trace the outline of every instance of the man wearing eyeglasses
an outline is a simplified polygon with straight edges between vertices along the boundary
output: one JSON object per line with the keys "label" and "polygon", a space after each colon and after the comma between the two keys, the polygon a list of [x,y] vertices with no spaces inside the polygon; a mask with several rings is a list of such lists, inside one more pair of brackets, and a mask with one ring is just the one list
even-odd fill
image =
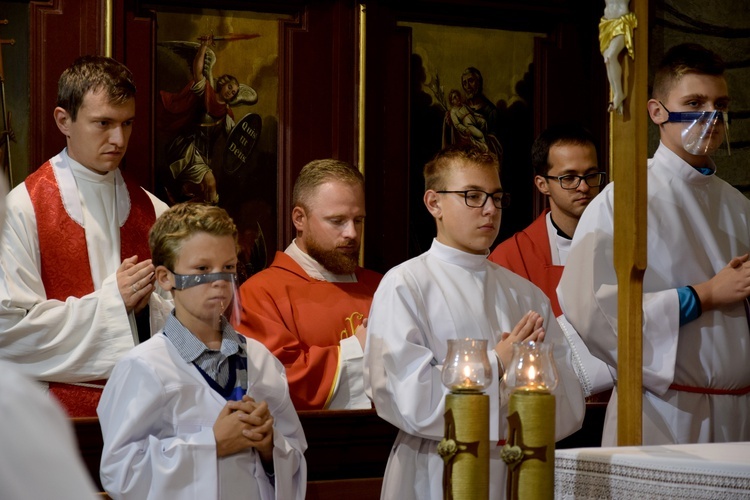
{"label": "man wearing eyeglasses", "polygon": [[550,208],[546,210],[529,226],[498,245],[490,255],[489,259],[529,280],[541,288],[550,299],[555,314],[561,327],[572,347],[574,366],[581,382],[585,396],[599,395],[592,398],[606,400],[612,387],[612,378],[605,363],[591,355],[575,329],[565,320],[557,298],[556,290],[566,262],[572,238],[584,210],[599,192],[608,177],[598,165],[597,152],[593,136],[582,125],[570,123],[552,126],[540,134],[532,145],[531,158],[535,176],[534,181],[537,188],[548,199]]}
{"label": "man wearing eyeglasses", "polygon": [[[716,165],[710,155],[717,151],[727,137],[728,86],[724,74],[724,63],[717,54],[696,44],[682,44],[669,50],[655,73],[652,97],[648,102],[649,115],[660,131],[660,145],[648,164],[647,267],[643,277],[643,445],[750,441],[750,334],[747,299],[750,294],[750,200],[716,175]],[[587,208],[578,226],[558,290],[561,306],[567,319],[576,327],[594,355],[605,361],[617,378],[617,278],[613,264],[614,194],[610,185]],[[603,445],[616,445],[617,423],[617,389],[615,385],[605,421]]]}
{"label": "man wearing eyeglasses", "polygon": [[[562,334],[544,292],[525,279],[487,260],[489,249],[497,236],[503,209],[510,200],[501,187],[498,158],[480,147],[468,145],[454,145],[439,152],[424,168],[425,190],[423,202],[435,221],[437,234],[428,251],[393,268],[386,274],[375,292],[369,317],[364,369],[365,389],[372,398],[379,416],[400,428],[384,474],[381,498],[402,500],[443,498],[443,460],[436,451],[445,429],[444,396],[450,391],[441,383],[441,371],[449,339],[468,337],[487,340],[487,352],[493,377],[485,390],[490,399],[490,439],[496,443],[507,436],[507,393],[502,378],[505,366],[510,366],[513,342],[534,341],[552,345],[559,376],[554,421],[556,437],[560,439],[580,429],[584,412],[583,392],[571,363],[570,349]],[[490,498],[504,498],[506,467],[500,456],[502,447],[492,445],[490,449]]]}

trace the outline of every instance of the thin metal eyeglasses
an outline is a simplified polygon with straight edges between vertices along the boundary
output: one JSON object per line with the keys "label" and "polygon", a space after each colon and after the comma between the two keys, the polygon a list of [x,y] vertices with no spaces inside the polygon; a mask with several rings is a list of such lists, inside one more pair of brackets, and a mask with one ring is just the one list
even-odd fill
{"label": "thin metal eyeglasses", "polygon": [[501,192],[488,193],[480,190],[473,190],[455,191],[441,190],[436,193],[447,193],[460,194],[464,196],[465,203],[468,207],[475,208],[481,208],[485,206],[488,198],[491,198],[495,207],[499,209],[507,208],[510,204],[511,199],[509,193]]}
{"label": "thin metal eyeglasses", "polygon": [[582,181],[585,181],[589,187],[600,187],[606,180],[607,175],[606,172],[595,172],[585,175],[575,175],[571,174],[559,176],[541,176],[547,179],[555,179],[559,181],[560,185],[563,189],[570,190],[578,188]]}

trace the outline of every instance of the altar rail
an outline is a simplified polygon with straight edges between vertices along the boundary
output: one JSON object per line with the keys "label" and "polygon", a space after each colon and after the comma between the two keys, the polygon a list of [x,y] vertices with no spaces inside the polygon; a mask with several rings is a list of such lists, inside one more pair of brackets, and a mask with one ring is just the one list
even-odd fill
{"label": "altar rail", "polygon": [[[308,443],[308,448],[305,454],[308,468],[307,500],[333,500],[355,498],[364,500],[378,499],[386,463],[397,432],[396,428],[378,417],[374,410],[325,411],[302,411],[298,412]],[[73,422],[82,457],[97,487],[102,490],[98,472],[103,443],[98,418],[76,418]],[[591,403],[587,404],[586,415],[582,430],[557,443],[557,448],[595,447],[600,445],[606,403]]]}

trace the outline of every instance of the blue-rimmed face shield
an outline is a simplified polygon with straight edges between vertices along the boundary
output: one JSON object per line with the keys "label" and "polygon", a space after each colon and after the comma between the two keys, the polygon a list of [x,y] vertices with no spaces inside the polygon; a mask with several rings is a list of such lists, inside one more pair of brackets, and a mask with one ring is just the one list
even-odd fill
{"label": "blue-rimmed face shield", "polygon": [[728,154],[730,154],[729,131],[729,119],[728,112],[716,110],[712,111],[686,112],[672,112],[660,101],[661,106],[668,112],[668,122],[683,124],[683,129],[681,133],[682,143],[685,150],[692,155],[703,156],[712,154],[719,149],[722,143],[726,144]]}

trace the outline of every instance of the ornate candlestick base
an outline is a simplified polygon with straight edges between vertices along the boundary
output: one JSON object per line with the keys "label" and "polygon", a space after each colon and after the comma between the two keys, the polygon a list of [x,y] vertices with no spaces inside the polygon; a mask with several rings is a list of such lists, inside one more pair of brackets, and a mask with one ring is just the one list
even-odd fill
{"label": "ornate candlestick base", "polygon": [[443,482],[444,499],[489,499],[489,396],[476,392],[455,392],[446,395],[445,414],[445,436],[438,447],[438,452],[445,462]]}
{"label": "ornate candlestick base", "polygon": [[508,465],[507,499],[552,499],[554,495],[555,408],[555,397],[547,391],[534,391],[516,390],[510,396],[508,421],[509,427],[508,440],[502,451],[502,458]]}

